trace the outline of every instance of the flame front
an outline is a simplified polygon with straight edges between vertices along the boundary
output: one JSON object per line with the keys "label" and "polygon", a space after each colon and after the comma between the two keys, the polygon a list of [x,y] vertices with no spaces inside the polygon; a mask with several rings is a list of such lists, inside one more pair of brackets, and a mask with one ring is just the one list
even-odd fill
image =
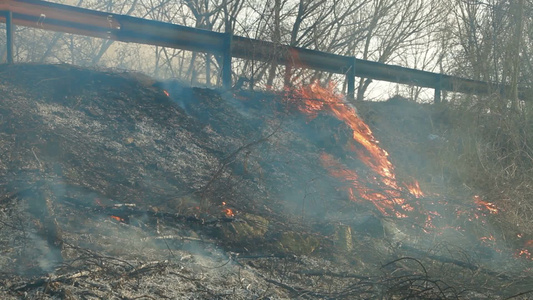
{"label": "flame front", "polygon": [[421,198],[421,197],[425,196],[420,187],[418,181],[414,181],[413,183],[409,184],[405,184],[405,185],[410,193],[412,195],[417,198]]}
{"label": "flame front", "polygon": [[[426,210],[421,206],[433,207],[437,205],[444,205],[448,207],[447,201],[442,200],[437,203],[427,198],[423,205],[419,199],[425,196],[417,181],[412,179],[410,183],[399,183],[396,177],[394,167],[388,157],[388,153],[380,147],[368,125],[358,116],[356,110],[343,101],[343,96],[335,92],[335,86],[332,82],[326,87],[322,87],[316,82],[308,86],[303,87],[296,92],[296,105],[299,110],[312,118],[316,117],[319,112],[328,112],[344,123],[351,129],[353,139],[348,141],[346,149],[354,154],[353,157],[364,164],[371,171],[359,174],[332,155],[325,152],[320,155],[321,164],[332,176],[339,179],[345,184],[342,188],[346,191],[350,200],[369,202],[385,216],[394,216],[398,218],[404,218],[408,217],[418,219],[418,223],[423,223],[422,230],[427,233],[434,232],[439,235],[450,228],[461,232],[465,230],[460,226],[443,224],[447,217],[433,208]],[[486,224],[488,215],[498,214],[501,210],[494,204],[484,200],[476,194],[473,198],[475,206],[471,206],[471,210],[455,209],[456,218]],[[515,252],[515,256],[533,261],[533,240],[528,240],[521,249]],[[480,243],[500,252],[497,243],[497,238],[491,234],[479,238]],[[453,213],[453,207],[441,211],[445,214]],[[412,204],[417,206],[416,212]],[[518,234],[518,238],[522,238],[522,234]]]}
{"label": "flame front", "polygon": [[[355,201],[360,199],[371,201],[379,211],[388,216],[394,215],[400,218],[406,217],[405,213],[413,210],[412,206],[408,204],[402,194],[404,190],[397,182],[393,165],[388,158],[388,153],[380,147],[368,125],[358,116],[355,110],[344,102],[342,96],[334,92],[335,86],[332,82],[325,89],[316,82],[309,86],[301,88],[298,93],[303,100],[297,108],[314,118],[319,111],[329,111],[338,119],[344,122],[352,131],[353,140],[364,148],[353,145],[349,149],[356,154],[358,159],[377,174],[371,178],[360,179],[356,172],[345,167],[332,156],[325,153],[321,155],[322,165],[329,171],[332,176],[339,178],[348,183],[347,189],[351,199]],[[407,192],[417,198],[424,195],[416,181],[408,187]],[[378,188],[369,188],[374,185]]]}

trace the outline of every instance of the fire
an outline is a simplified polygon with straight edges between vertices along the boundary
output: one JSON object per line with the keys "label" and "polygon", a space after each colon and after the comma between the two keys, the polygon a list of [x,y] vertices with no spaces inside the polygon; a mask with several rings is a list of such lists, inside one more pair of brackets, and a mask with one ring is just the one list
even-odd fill
{"label": "fire", "polygon": [[516,257],[524,258],[528,260],[533,260],[533,254],[531,250],[533,250],[533,240],[527,240],[524,244],[522,249],[518,250],[515,254]]}
{"label": "fire", "polygon": [[397,189],[392,163],[388,159],[388,153],[378,145],[379,142],[375,139],[372,132],[368,126],[363,120],[359,118],[355,110],[351,107],[346,105],[342,99],[342,96],[334,92],[335,85],[331,82],[328,88],[323,88],[316,82],[306,88],[300,90],[301,95],[305,100],[305,106],[299,108],[304,112],[308,113],[312,116],[316,116],[317,112],[323,110],[328,110],[334,114],[338,119],[345,122],[353,131],[353,139],[363,146],[367,151],[356,150],[359,157],[366,165],[370,167],[380,175],[385,178],[389,185],[393,185]]}
{"label": "fire", "polygon": [[[485,225],[487,214],[497,214],[501,211],[495,204],[485,201],[478,195],[473,197],[476,206],[466,211],[448,206],[446,202],[441,204],[448,208],[442,210],[443,215],[434,209],[423,210],[421,201],[415,200],[426,196],[420,187],[418,181],[412,179],[410,183],[399,183],[396,177],[394,166],[389,159],[387,151],[381,148],[368,125],[358,116],[355,109],[343,101],[343,96],[335,92],[335,86],[332,82],[326,87],[322,87],[316,82],[308,86],[303,87],[296,92],[296,107],[311,118],[315,118],[319,112],[328,112],[347,125],[351,130],[352,139],[348,142],[346,149],[354,153],[354,158],[363,163],[372,172],[359,173],[334,156],[325,152],[320,155],[321,164],[328,171],[330,175],[342,181],[344,185],[341,189],[345,190],[350,200],[370,203],[385,216],[393,216],[397,218],[414,217],[423,225],[422,230],[428,233],[433,232],[439,235],[449,228],[461,232],[467,230],[462,227],[442,224],[435,226],[446,218],[446,213],[455,213],[457,217],[467,220],[480,222]],[[515,256],[533,260],[533,239],[516,252]],[[492,247],[498,252],[496,236],[489,234],[480,238],[480,242]],[[435,204],[424,200],[424,205],[430,206]],[[413,204],[419,208],[416,212]]]}
{"label": "fire", "polygon": [[496,241],[495,237],[492,235],[488,235],[490,236],[484,236],[480,238],[481,241],[485,243],[494,242]]}
{"label": "fire", "polygon": [[[227,218],[228,217],[230,218],[235,216],[235,214],[233,210],[229,208],[225,208],[222,210],[225,214]],[[222,205],[223,207],[227,205],[227,203],[226,202],[222,202]]]}
{"label": "fire", "polygon": [[115,220],[119,222],[124,222],[126,221],[122,218],[117,216],[111,215],[110,217]]}
{"label": "fire", "polygon": [[520,257],[530,260],[528,259],[532,259],[533,260],[531,252],[527,249],[521,249],[523,250],[519,250],[516,254],[516,257]]}
{"label": "fire", "polygon": [[226,208],[225,210],[224,208],[224,212],[226,216],[227,217],[234,217],[235,215],[232,209]]}
{"label": "fire", "polygon": [[405,184],[405,185],[410,193],[412,195],[416,198],[420,198],[424,196],[425,196],[419,185],[418,181],[414,181],[413,183],[409,184]]}
{"label": "fire", "polygon": [[330,155],[326,153],[321,153],[321,159],[322,165],[329,171],[332,176],[339,178],[348,183],[347,190],[351,200],[353,201],[364,200],[370,201],[382,214],[389,216],[394,215],[399,218],[408,217],[403,213],[395,209],[399,207],[411,208],[410,207],[400,195],[398,191],[391,190],[379,191],[369,188],[360,180],[358,174],[354,171],[347,168],[337,161]]}
{"label": "fire", "polygon": [[488,210],[491,214],[496,214],[500,211],[499,210],[493,203],[484,201],[482,199],[479,195],[474,195],[473,198],[475,202],[478,206],[478,210],[484,209]]}
{"label": "fire", "polygon": [[[371,178],[360,179],[356,172],[347,168],[337,161],[332,156],[325,153],[321,155],[322,164],[333,176],[341,179],[349,184],[348,193],[352,201],[364,200],[371,201],[379,211],[385,215],[403,218],[407,216],[405,212],[413,211],[413,207],[407,203],[405,198],[402,194],[404,190],[397,182],[393,165],[388,158],[388,153],[380,147],[370,128],[357,114],[354,108],[345,103],[342,96],[334,92],[335,84],[331,83],[325,89],[316,82],[309,86],[301,88],[298,92],[299,96],[304,99],[298,106],[299,110],[313,117],[317,115],[319,111],[329,111],[337,118],[345,123],[353,131],[352,138],[362,147],[350,146],[351,150],[357,155],[358,159],[378,175]],[[411,185],[407,187],[407,192],[417,198],[424,196],[417,181]],[[370,186],[377,186],[371,189]]]}

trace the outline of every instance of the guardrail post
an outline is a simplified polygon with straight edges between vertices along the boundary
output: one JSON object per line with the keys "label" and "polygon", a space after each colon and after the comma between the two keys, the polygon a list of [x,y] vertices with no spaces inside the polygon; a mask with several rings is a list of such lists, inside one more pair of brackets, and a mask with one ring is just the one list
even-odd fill
{"label": "guardrail post", "polygon": [[7,62],[8,64],[12,64],[14,63],[13,44],[13,34],[14,30],[13,29],[12,16],[12,12],[11,11],[7,11],[5,12],[6,16],[6,36],[7,56]]}
{"label": "guardrail post", "polygon": [[349,68],[346,74],[347,88],[347,96],[349,100],[355,100],[355,73],[356,61],[355,57],[350,57],[349,60],[348,68]]}
{"label": "guardrail post", "polygon": [[436,104],[441,102],[441,87],[442,83],[441,78],[442,77],[440,73],[437,78],[437,82],[434,91],[434,103]]}
{"label": "guardrail post", "polygon": [[435,88],[434,101],[435,105],[436,104],[441,102],[441,89],[439,88]]}
{"label": "guardrail post", "polygon": [[226,33],[224,39],[223,47],[222,52],[223,57],[222,70],[222,84],[225,89],[230,89],[232,85],[232,65],[231,67],[232,61],[231,49],[232,43],[232,33]]}

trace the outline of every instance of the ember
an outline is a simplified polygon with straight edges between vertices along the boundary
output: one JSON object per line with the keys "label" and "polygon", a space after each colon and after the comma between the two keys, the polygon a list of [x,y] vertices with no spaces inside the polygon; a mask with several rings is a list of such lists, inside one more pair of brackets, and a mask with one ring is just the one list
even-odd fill
{"label": "ember", "polygon": [[473,198],[475,202],[478,206],[478,210],[486,209],[487,210],[492,214],[497,214],[499,211],[499,209],[492,203],[481,200],[483,199],[478,195],[474,195]]}
{"label": "ember", "polygon": [[480,238],[481,241],[485,243],[491,242],[495,242],[496,240],[494,236],[490,235],[491,236],[485,236]]}
{"label": "ember", "polygon": [[235,215],[232,209],[231,209],[228,208],[224,210],[225,213],[227,217],[234,217]]}
{"label": "ember", "polygon": [[529,260],[529,259],[533,260],[533,258],[531,252],[527,249],[522,249],[517,252],[516,257],[524,258]]}
{"label": "ember", "polygon": [[111,218],[119,222],[124,222],[126,221],[122,218],[117,216],[112,215],[111,217],[110,215]]}
{"label": "ember", "polygon": [[[230,218],[235,216],[235,214],[233,210],[229,208],[224,208],[223,209],[222,211],[225,213],[226,217]],[[225,207],[227,204],[227,203],[223,201],[222,204],[223,207]]]}

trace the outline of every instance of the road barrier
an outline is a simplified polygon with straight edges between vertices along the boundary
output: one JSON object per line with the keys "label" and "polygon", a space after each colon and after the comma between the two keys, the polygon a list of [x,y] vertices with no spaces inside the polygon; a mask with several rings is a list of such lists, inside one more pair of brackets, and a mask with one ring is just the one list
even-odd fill
{"label": "road barrier", "polygon": [[[386,64],[302,48],[287,46],[225,33],[221,33],[123,15],[102,12],[82,8],[36,0],[0,0],[0,22],[6,23],[7,45],[7,62],[13,64],[13,25],[18,25],[119,41],[153,45],[214,54],[222,57],[222,82],[225,87],[231,87],[231,65],[232,57],[269,62],[287,66],[300,67],[346,75],[349,97],[353,97],[355,92],[355,77],[360,77],[435,89],[435,102],[440,102],[442,91],[448,91],[481,95],[496,92],[508,97],[512,89],[508,86],[501,86],[492,83]],[[529,99],[533,94],[531,89],[521,89],[518,94],[521,99]]]}

